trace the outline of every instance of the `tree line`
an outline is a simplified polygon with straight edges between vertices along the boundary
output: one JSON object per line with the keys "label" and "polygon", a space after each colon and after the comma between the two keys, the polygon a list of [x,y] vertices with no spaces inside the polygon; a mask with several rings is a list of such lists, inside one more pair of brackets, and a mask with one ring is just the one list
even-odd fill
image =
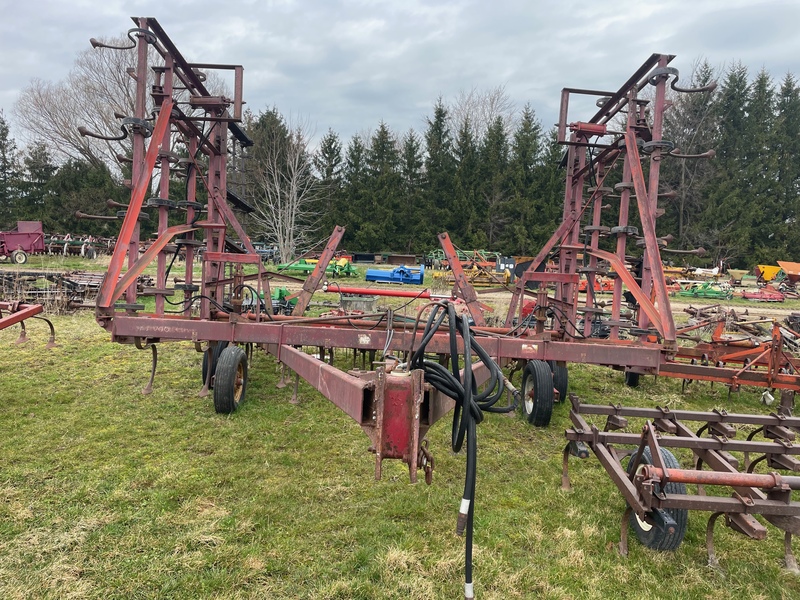
{"label": "tree line", "polygon": [[[292,123],[275,107],[247,114],[243,126],[255,144],[232,164],[231,186],[257,210],[245,219],[251,238],[276,245],[284,260],[325,240],[336,224],[348,228],[341,247],[354,251],[422,253],[437,247],[436,234],[446,230],[457,246],[466,249],[483,248],[509,255],[534,255],[561,221],[564,191],[563,148],[555,143],[555,131],[544,129],[530,104],[516,111],[502,88],[437,99],[421,131],[395,132],[387,122],[345,141],[332,129],[314,141],[307,123]],[[671,107],[665,115],[664,135],[684,156],[715,150],[714,159],[664,158],[661,167],[659,236],[673,235],[670,248],[706,248],[707,256],[696,263],[724,262],[730,266],[749,268],[755,264],[800,259],[797,224],[800,199],[800,85],[790,72],[777,83],[764,68],[753,76],[738,62],[720,71],[701,61],[691,75],[693,88],[719,80],[716,90],[694,94],[670,93]],[[43,220],[47,232],[71,232],[114,235],[117,224],[73,219],[75,210],[106,215],[105,199],[125,200],[129,193],[119,182],[126,175],[119,164],[77,155],[70,144],[67,151],[21,111],[14,115],[35,141],[20,152],[0,112],[0,227],[7,228],[17,220]],[[41,83],[24,92],[20,102],[30,107],[29,90],[41,90]],[[176,181],[175,194],[179,196],[184,184]]]}

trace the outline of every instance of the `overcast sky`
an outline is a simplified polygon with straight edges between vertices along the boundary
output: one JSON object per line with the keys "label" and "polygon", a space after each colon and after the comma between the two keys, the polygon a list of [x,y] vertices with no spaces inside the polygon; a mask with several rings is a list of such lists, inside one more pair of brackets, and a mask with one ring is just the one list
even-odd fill
{"label": "overcast sky", "polygon": [[[738,59],[754,74],[763,67],[779,82],[788,71],[800,77],[800,0],[666,0],[645,2],[613,0],[227,0],[223,2],[188,0],[126,2],[119,0],[0,0],[0,105],[11,122],[13,136],[22,138],[10,114],[21,90],[34,77],[55,81],[65,78],[77,53],[89,47],[88,38],[120,35],[133,26],[130,16],[154,16],[189,61],[245,65],[244,95],[249,107],[257,111],[275,106],[286,115],[309,120],[320,137],[330,126],[347,141],[353,134],[373,128],[382,120],[400,134],[411,128],[421,132],[438,96],[452,101],[461,90],[503,87],[519,108],[529,102],[546,128],[555,123],[561,87],[615,90],[654,52],[678,55],[673,63],[687,79],[696,60],[702,58],[721,68]],[[580,113],[575,120],[591,117]]]}

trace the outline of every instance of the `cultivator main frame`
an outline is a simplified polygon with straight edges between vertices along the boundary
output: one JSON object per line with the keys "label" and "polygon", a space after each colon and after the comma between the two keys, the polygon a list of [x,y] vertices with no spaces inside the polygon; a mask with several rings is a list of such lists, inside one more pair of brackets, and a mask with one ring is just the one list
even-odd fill
{"label": "cultivator main frame", "polygon": [[[424,440],[427,430],[457,404],[425,379],[424,370],[410,365],[425,330],[425,354],[452,366],[469,344],[446,333],[428,331],[420,322],[424,306],[414,321],[389,313],[303,317],[345,230],[336,227],[315,268],[303,284],[291,315],[277,315],[258,299],[270,297],[270,281],[283,278],[266,270],[233,210],[251,208],[229,190],[227,176],[228,148],[245,148],[252,143],[240,128],[243,67],[187,62],[154,18],[133,18],[136,26],[128,32],[138,55],[136,115],[123,119],[123,132],[133,140],[131,198],[122,215],[122,228],[96,302],[96,319],[117,341],[152,351],[151,390],[157,363],[157,343],[190,340],[204,355],[204,396],[213,386],[216,411],[230,413],[245,396],[249,350],[256,345],[296,374],[294,391],[301,376],[363,428],[376,456],[375,477],[380,479],[383,459],[398,459],[408,465],[411,482],[421,469],[430,484],[434,462]],[[548,425],[554,399],[565,399],[567,384],[566,362],[580,362],[611,366],[637,376],[642,373],[795,390],[800,388],[794,360],[784,351],[779,328],[768,346],[746,347],[722,339],[708,347],[684,348],[677,341],[688,333],[675,329],[659,255],[664,242],[656,236],[659,160],[684,156],[660,139],[668,80],[676,88],[677,72],[667,66],[673,56],[654,55],[615,93],[568,89],[563,94],[558,139],[568,146],[564,221],[517,283],[504,327],[486,327],[484,309],[446,233],[438,237],[452,268],[454,295],[463,302],[471,323],[471,343],[501,364],[522,366],[522,407],[531,424]],[[672,498],[638,496],[641,490],[652,489],[663,470],[621,488],[641,519],[652,518],[652,508],[669,507]],[[748,496],[765,516],[795,516],[793,502],[771,498],[776,486],[784,493],[786,480],[774,479],[766,501],[759,497],[761,484],[747,484]],[[567,123],[567,109],[571,94],[604,95],[599,112],[588,122]],[[234,98],[212,94],[203,86],[202,68],[234,71]],[[139,223],[144,207],[158,212],[158,238],[139,256]],[[638,208],[644,254],[637,270],[628,268],[628,241],[640,231],[630,223],[632,195]],[[155,311],[145,312],[135,281],[154,260],[158,264],[155,282],[144,294],[155,297]],[[610,311],[592,294],[594,279],[610,266],[615,278]],[[600,434],[579,420],[570,443],[588,443],[605,458]],[[185,270],[178,283],[170,283],[167,262],[176,244],[186,250]],[[722,472],[718,449],[687,435],[707,464]],[[496,372],[482,363],[461,370],[467,380],[498,382]],[[617,190],[620,214],[613,227],[602,224],[605,209]],[[170,179],[177,173],[187,178],[183,200],[171,200]],[[593,319],[602,316],[610,330],[609,340],[591,337]],[[345,371],[333,365],[337,350],[353,353],[353,367]],[[558,254],[558,273],[540,272],[536,268],[552,254]],[[762,449],[774,464],[791,464],[792,450],[779,454]],[[612,189],[602,185],[620,162],[623,180]],[[522,319],[522,299],[527,296],[537,300],[532,318]],[[155,170],[159,175],[158,196],[144,201]],[[616,235],[615,252],[600,248],[601,235]],[[226,240],[229,232],[239,237],[245,252],[233,252]],[[579,303],[579,275],[588,278],[586,301]],[[653,428],[644,443],[660,456]],[[654,101],[639,96],[648,84],[655,87]],[[196,256],[203,264],[199,281],[191,269]],[[179,140],[189,158],[181,162],[174,149]],[[170,211],[177,211],[184,223],[169,226]],[[155,49],[159,64],[148,64],[148,48]],[[612,119],[628,111],[624,121],[613,131]],[[623,304],[623,284],[636,302]],[[198,187],[206,190],[207,205],[198,202]],[[661,415],[666,431],[680,427]],[[153,103],[152,117],[146,116],[148,91]],[[641,164],[646,157],[651,163],[646,177]],[[506,377],[499,385],[517,393]],[[725,505],[726,514],[747,513]],[[790,512],[769,512],[780,503]],[[583,190],[588,180],[594,180],[586,198]],[[116,51],[95,41],[99,51]],[[317,349],[315,356],[302,350],[303,346]],[[617,467],[608,471],[621,482]],[[355,368],[360,353],[363,368]]]}

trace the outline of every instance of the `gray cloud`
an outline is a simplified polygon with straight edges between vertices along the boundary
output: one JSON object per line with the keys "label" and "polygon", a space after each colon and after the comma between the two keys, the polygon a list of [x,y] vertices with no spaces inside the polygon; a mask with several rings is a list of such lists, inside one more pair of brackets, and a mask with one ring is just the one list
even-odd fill
{"label": "gray cloud", "polygon": [[[384,120],[397,132],[425,128],[425,120],[438,96],[453,100],[460,90],[503,86],[519,107],[529,101],[546,127],[555,123],[561,87],[616,89],[653,51],[679,55],[674,64],[688,75],[695,60],[701,56],[717,67],[739,59],[754,73],[764,67],[778,80],[789,71],[799,72],[800,40],[793,30],[800,21],[800,5],[776,0],[675,0],[666,3],[594,2],[579,1],[535,2],[528,0],[463,1],[387,0],[233,0],[222,5],[208,0],[179,0],[168,3],[145,0],[134,7],[142,15],[155,16],[188,59],[244,65],[247,106],[256,111],[276,106],[283,112],[310,120],[320,133],[331,127],[345,139]],[[118,0],[99,0],[12,2],[0,0],[5,18],[0,23],[0,106],[8,114],[21,89],[34,77],[58,81],[66,76],[76,54],[88,47],[88,37],[117,35],[132,26],[130,6]]]}

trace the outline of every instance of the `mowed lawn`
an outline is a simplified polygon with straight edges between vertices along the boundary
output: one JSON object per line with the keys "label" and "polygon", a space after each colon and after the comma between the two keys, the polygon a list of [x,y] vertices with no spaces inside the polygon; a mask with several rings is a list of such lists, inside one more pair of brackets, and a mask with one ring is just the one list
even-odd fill
{"label": "mowed lawn", "polygon": [[[277,390],[278,372],[274,360],[258,352],[251,365],[247,400],[233,416],[215,415],[211,398],[199,398],[201,356],[189,343],[159,344],[159,365],[153,394],[141,395],[149,374],[150,352],[113,344],[88,313],[55,317],[59,347],[46,350],[47,327],[29,320],[27,344],[15,345],[19,327],[0,331],[0,598],[186,598],[380,598],[419,599],[463,597],[463,540],[454,533],[465,468],[464,456],[450,452],[450,417],[434,426],[428,436],[436,464],[433,486],[409,483],[405,466],[387,460],[382,481],[374,481],[374,458],[359,427],[306,384],[301,384],[299,405],[290,404],[291,386]],[[721,569],[708,568],[705,546],[706,513],[691,513],[687,538],[675,553],[656,553],[632,540],[630,555],[623,559],[616,550],[625,503],[595,458],[571,461],[572,492],[560,490],[564,429],[569,426],[567,405],[558,405],[549,429],[534,429],[518,417],[491,415],[480,425],[475,540],[475,586],[477,598],[800,598],[800,577],[783,571],[783,533],[768,524],[768,540],[755,542],[717,524],[716,543]],[[589,402],[766,412],[753,388],[728,397],[727,388],[694,383],[684,395],[679,380],[644,378],[638,390],[624,388],[619,372],[570,364],[571,389]]]}

